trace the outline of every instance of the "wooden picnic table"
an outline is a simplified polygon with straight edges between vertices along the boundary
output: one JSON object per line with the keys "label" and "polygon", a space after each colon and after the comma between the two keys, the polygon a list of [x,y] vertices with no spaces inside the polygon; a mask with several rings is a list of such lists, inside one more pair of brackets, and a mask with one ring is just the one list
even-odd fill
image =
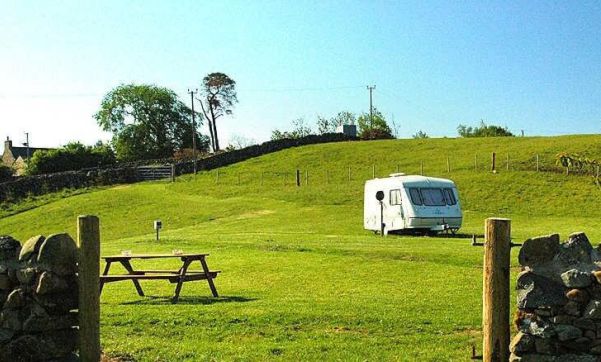
{"label": "wooden picnic table", "polygon": [[[100,257],[105,260],[106,264],[103,274],[100,277],[100,293],[105,283],[129,280],[133,282],[139,296],[144,296],[139,280],[167,280],[172,283],[177,284],[175,290],[172,302],[177,304],[182,286],[184,282],[200,280],[207,280],[209,286],[214,297],[218,297],[218,294],[213,281],[221,271],[210,271],[205,259],[210,254],[184,254],[140,254],[124,255],[104,256]],[[137,259],[143,260],[148,259],[166,259],[168,258],[177,258],[181,260],[182,266],[177,270],[134,270],[130,260]],[[118,263],[122,265],[127,272],[126,274],[109,274],[110,268],[113,263]],[[195,261],[199,262],[202,268],[202,271],[191,271],[187,268]]]}

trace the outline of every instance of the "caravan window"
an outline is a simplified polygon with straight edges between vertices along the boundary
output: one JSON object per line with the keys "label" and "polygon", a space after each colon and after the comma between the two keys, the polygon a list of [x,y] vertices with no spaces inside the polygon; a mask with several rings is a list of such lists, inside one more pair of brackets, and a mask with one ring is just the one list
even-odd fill
{"label": "caravan window", "polygon": [[445,188],[444,191],[445,196],[447,204],[448,205],[455,205],[457,202],[452,189],[450,188]]}
{"label": "caravan window", "polygon": [[420,189],[424,205],[429,206],[443,206],[447,204],[444,194],[442,189],[436,188],[422,188]]}
{"label": "caravan window", "polygon": [[390,205],[401,205],[402,202],[400,189],[393,189],[395,190],[390,190]]}
{"label": "caravan window", "polygon": [[419,190],[420,189],[414,188],[409,188],[409,192],[412,203],[416,205],[421,205],[423,204]]}

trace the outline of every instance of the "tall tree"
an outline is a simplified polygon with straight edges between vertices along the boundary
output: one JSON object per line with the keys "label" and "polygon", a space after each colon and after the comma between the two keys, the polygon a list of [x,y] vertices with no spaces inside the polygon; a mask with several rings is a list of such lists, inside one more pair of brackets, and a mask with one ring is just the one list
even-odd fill
{"label": "tall tree", "polygon": [[220,147],[219,142],[216,124],[217,119],[223,116],[232,114],[233,105],[238,102],[235,87],[236,82],[224,73],[215,72],[209,74],[203,78],[201,90],[202,96],[199,100],[201,105],[202,112],[207,120],[211,138],[211,145],[214,151],[219,151]]}
{"label": "tall tree", "polygon": [[[151,159],[172,157],[175,151],[191,146],[192,140],[190,136],[192,132],[191,110],[182,102],[172,90],[157,86],[144,84],[140,85],[130,84],[118,86],[112,90],[103,98],[100,109],[94,116],[101,128],[105,131],[113,133],[112,143],[119,160]],[[201,148],[207,145],[198,131],[193,131]]]}

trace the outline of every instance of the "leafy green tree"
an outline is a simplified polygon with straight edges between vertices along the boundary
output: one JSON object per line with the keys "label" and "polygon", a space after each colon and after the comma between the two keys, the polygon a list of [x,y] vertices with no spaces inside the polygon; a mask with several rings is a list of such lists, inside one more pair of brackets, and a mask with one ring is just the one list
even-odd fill
{"label": "leafy green tree", "polygon": [[27,173],[31,175],[77,170],[87,168],[102,167],[116,164],[116,158],[112,149],[106,144],[99,143],[94,146],[86,146],[78,142],[71,142],[60,148],[51,150],[39,150],[34,153],[28,164]]}
{"label": "leafy green tree", "polygon": [[382,113],[375,108],[373,110],[373,115],[371,118],[369,113],[364,113],[358,117],[357,121],[358,125],[359,137],[362,139],[389,139],[393,138],[391,130],[384,117]]}
{"label": "leafy green tree", "polygon": [[346,111],[341,111],[335,116],[329,119],[319,116],[317,120],[318,133],[320,134],[331,133],[336,132],[337,127],[344,125],[354,125],[356,122],[356,117],[353,113]]}
{"label": "leafy green tree", "polygon": [[304,137],[312,134],[312,129],[308,126],[303,118],[299,118],[292,121],[292,125],[293,127],[291,131],[282,131],[275,129],[272,133],[271,140],[288,139],[296,139]]}
{"label": "leafy green tree", "polygon": [[473,137],[513,137],[514,135],[509,131],[507,127],[502,127],[494,125],[488,125],[481,119],[480,126],[476,127],[466,126],[467,125],[460,124],[457,129],[459,135],[466,138]]}
{"label": "leafy green tree", "polygon": [[412,137],[415,139],[425,139],[429,138],[429,135],[421,130],[417,131]]}
{"label": "leafy green tree", "polygon": [[[94,116],[102,129],[113,134],[112,143],[119,160],[131,160],[165,158],[173,157],[174,151],[185,148],[191,148],[192,142],[192,130],[191,111],[177,96],[172,90],[162,87],[144,84],[140,85],[129,84],[119,86],[112,90],[104,97],[100,109]],[[202,151],[207,145],[207,140],[195,129],[194,136],[197,140],[197,147]]]}
{"label": "leafy green tree", "polygon": [[199,99],[202,111],[208,122],[212,149],[216,152],[220,150],[219,142],[216,124],[217,119],[225,115],[231,115],[234,104],[238,102],[235,87],[236,82],[224,73],[215,72],[209,74],[203,78],[201,91],[202,97]]}

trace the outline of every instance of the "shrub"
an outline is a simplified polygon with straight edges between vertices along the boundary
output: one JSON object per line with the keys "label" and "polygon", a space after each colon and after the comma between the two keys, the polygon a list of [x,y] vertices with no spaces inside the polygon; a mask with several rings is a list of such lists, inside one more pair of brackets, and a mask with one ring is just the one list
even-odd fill
{"label": "shrub", "polygon": [[479,127],[473,127],[460,124],[457,129],[459,136],[467,138],[470,137],[513,137],[514,135],[509,131],[507,127],[502,127],[494,125],[488,125],[482,120]]}
{"label": "shrub", "polygon": [[77,141],[66,145],[59,149],[44,151],[39,150],[34,153],[29,162],[27,174],[31,175],[51,173],[78,170],[86,168],[104,167],[114,165],[116,161],[115,155],[111,148],[107,145],[100,143],[94,146],[85,146]]}

